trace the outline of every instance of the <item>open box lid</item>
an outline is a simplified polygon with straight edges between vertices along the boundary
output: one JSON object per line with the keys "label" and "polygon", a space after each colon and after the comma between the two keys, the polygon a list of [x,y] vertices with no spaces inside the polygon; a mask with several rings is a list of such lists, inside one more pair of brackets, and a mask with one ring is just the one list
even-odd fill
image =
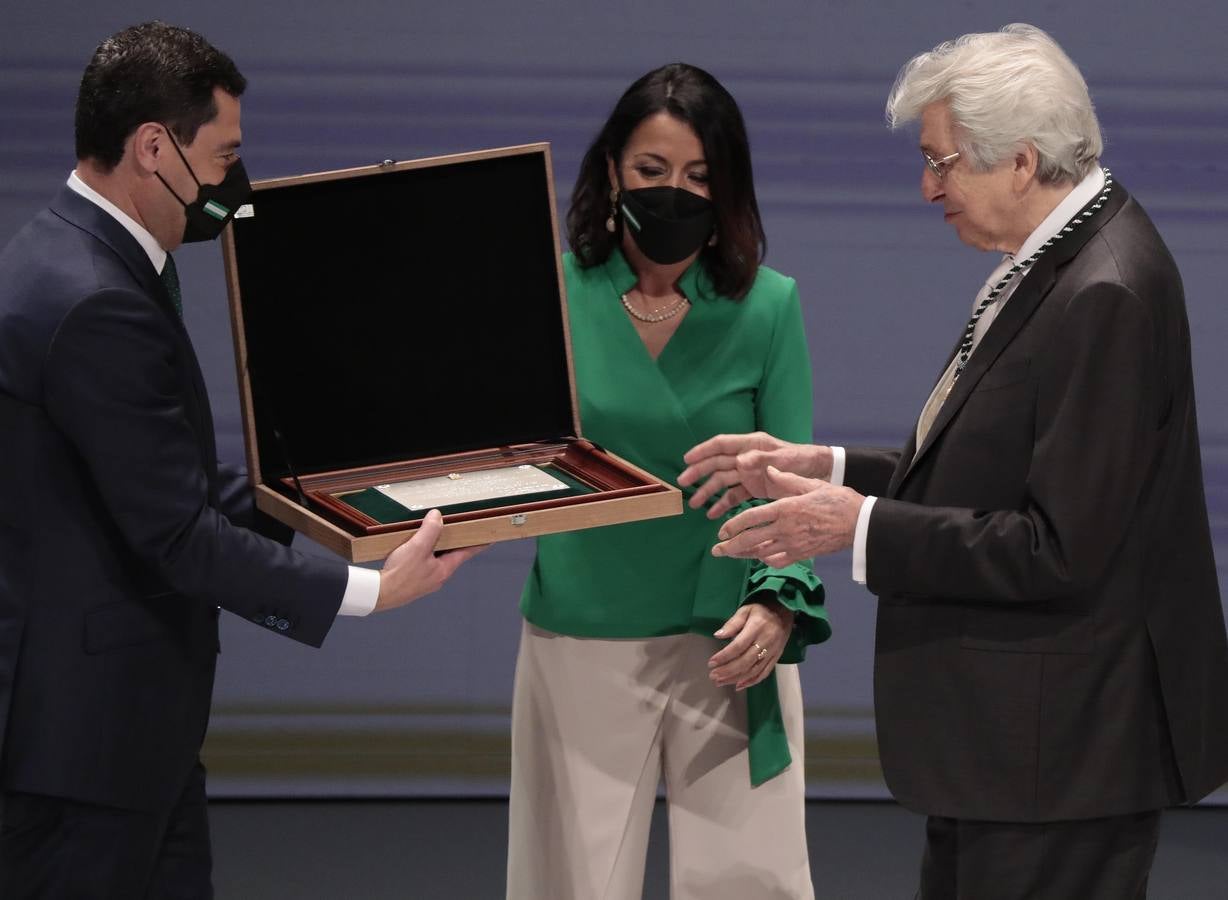
{"label": "open box lid", "polygon": [[470,450],[579,437],[549,146],[544,143],[259,182],[225,234],[223,250],[235,332],[249,467],[257,481],[272,485],[284,478]]}

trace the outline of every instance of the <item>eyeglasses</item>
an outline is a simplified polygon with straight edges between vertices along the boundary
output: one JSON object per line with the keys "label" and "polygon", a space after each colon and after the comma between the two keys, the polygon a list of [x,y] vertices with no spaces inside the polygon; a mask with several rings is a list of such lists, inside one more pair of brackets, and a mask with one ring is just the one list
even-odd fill
{"label": "eyeglasses", "polygon": [[958,152],[953,153],[936,160],[929,156],[923,149],[921,152],[927,167],[939,181],[942,181],[951,169],[954,163],[962,155]]}

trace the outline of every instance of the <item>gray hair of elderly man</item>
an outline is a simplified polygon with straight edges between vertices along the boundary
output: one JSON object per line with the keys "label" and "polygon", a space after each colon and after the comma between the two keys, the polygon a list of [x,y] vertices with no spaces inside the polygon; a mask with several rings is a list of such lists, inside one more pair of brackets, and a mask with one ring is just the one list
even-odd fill
{"label": "gray hair of elderly man", "polygon": [[997,32],[968,34],[914,57],[900,70],[886,106],[887,120],[893,129],[920,118],[923,109],[935,102],[946,101],[956,128],[957,149],[976,171],[983,171],[1012,156],[1024,144],[1032,144],[1039,154],[1038,179],[1045,184],[1078,182],[1096,165],[1104,147],[1099,124],[1084,80],[1076,65],[1045,31],[1027,24],[1010,24]]}

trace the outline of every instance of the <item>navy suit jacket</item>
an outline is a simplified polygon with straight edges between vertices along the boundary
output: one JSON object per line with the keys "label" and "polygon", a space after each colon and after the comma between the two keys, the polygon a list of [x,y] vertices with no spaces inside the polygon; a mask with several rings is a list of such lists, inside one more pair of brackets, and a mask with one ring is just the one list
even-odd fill
{"label": "navy suit jacket", "polygon": [[245,527],[254,510],[238,474],[218,467],[209,402],[192,345],[145,251],[113,217],[67,188],[0,253],[0,661],[0,788],[138,809],[156,809],[174,800],[195,763],[207,724],[216,655],[218,608],[223,607],[290,637],[318,647],[332,625],[348,576],[342,562],[306,557]]}
{"label": "navy suit jacket", "polygon": [[875,702],[881,760],[888,784],[902,804],[919,812],[965,819],[1043,821],[1111,816],[1198,800],[1228,778],[1228,650],[1203,488],[1186,312],[1180,276],[1170,254],[1143,209],[1117,184],[1103,207],[1045,253],[1023,279],[978,346],[918,451],[914,435],[900,452],[849,450],[846,483],[879,498],[870,518],[867,545],[868,586],[879,598],[875,668]]}

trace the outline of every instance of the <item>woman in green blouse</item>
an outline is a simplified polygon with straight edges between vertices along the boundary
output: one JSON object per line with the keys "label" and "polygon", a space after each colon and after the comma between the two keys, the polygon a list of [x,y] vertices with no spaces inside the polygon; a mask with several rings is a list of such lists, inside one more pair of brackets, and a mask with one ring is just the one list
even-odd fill
{"label": "woman in green blouse", "polygon": [[[821,585],[808,562],[779,570],[710,554],[720,523],[689,507],[679,516],[543,537],[520,604],[525,619],[516,673],[507,897],[518,900],[640,897],[652,804],[663,776],[669,804],[672,898],[813,897],[804,830],[801,693],[796,668],[806,646],[829,637]],[[734,99],[710,74],[689,65],[672,64],[650,72],[628,88],[583,160],[567,220],[571,252],[563,258],[575,373],[585,436],[666,480],[677,481],[687,449],[716,434],[763,431],[789,441],[811,440],[811,376],[795,282],[761,265],[765,237],[755,198],[745,126]]]}

